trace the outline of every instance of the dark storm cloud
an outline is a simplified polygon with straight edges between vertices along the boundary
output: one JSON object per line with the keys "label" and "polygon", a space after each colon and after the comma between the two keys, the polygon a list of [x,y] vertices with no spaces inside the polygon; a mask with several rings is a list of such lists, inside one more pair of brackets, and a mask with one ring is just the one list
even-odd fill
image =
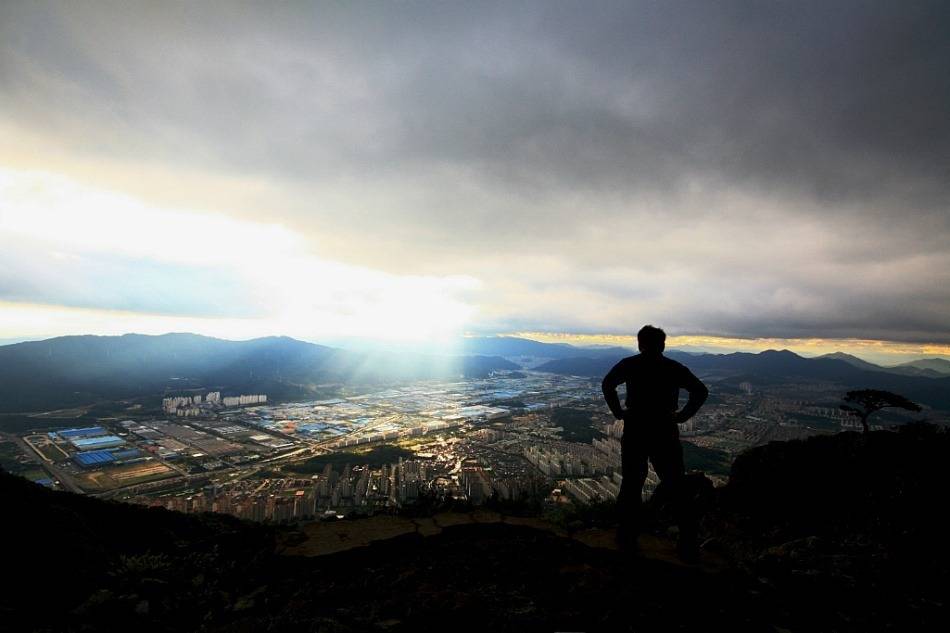
{"label": "dark storm cloud", "polygon": [[[950,5],[943,2],[402,3],[294,5],[113,5],[9,3],[1,10],[0,113],[21,125],[45,130],[81,152],[121,159],[147,158],[242,176],[267,175],[301,191],[299,204],[267,211],[308,232],[339,234],[336,255],[378,265],[381,235],[402,267],[478,275],[508,308],[492,308],[487,322],[498,328],[612,331],[657,314],[682,331],[747,336],[859,336],[950,341],[950,285],[943,271],[950,253]],[[524,254],[552,256],[559,265],[513,266],[501,273],[483,260],[517,258]],[[577,299],[602,316],[577,315]],[[344,212],[331,205],[339,198],[355,200]]]}
{"label": "dark storm cloud", "polygon": [[[333,4],[272,13],[269,7],[175,5],[169,8],[66,4],[53,13],[31,3],[6,8],[19,19],[6,20],[3,77],[10,102],[34,98],[37,86],[75,98],[68,109],[144,126],[144,134],[176,126],[207,139],[217,160],[312,178],[315,170],[406,169],[415,163],[462,164],[501,179],[550,186],[553,181],[593,188],[673,184],[698,172],[761,186],[784,185],[818,195],[857,197],[894,193],[944,202],[950,167],[950,72],[950,7],[944,3],[684,3],[490,5],[483,3],[385,3],[347,7]],[[42,111],[68,105],[55,102],[29,105]],[[40,81],[27,71],[45,71]]]}

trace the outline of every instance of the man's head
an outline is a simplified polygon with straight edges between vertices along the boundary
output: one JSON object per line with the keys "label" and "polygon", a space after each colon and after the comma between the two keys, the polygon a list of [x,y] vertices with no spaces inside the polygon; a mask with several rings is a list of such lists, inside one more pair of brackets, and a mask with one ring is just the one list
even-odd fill
{"label": "man's head", "polygon": [[662,354],[665,348],[666,333],[661,329],[650,325],[645,325],[638,333],[638,346],[641,353],[657,355]]}

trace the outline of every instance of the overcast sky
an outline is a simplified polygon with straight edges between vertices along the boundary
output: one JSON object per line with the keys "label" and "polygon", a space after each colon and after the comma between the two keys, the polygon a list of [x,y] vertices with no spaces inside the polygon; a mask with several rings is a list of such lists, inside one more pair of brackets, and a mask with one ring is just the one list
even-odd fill
{"label": "overcast sky", "polygon": [[0,337],[103,331],[193,330],[230,337],[282,332],[313,340],[336,336],[444,337],[459,333],[629,334],[650,321],[683,338],[830,340],[833,348],[872,340],[946,355],[950,339],[950,9],[946,2],[521,2],[257,3],[5,2],[0,5],[0,309]]}

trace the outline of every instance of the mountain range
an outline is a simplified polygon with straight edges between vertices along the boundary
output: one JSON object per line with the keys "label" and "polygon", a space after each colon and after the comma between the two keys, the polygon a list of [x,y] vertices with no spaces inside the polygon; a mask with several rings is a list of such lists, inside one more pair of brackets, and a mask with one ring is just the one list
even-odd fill
{"label": "mountain range", "polygon": [[[617,346],[603,346],[581,347],[563,343],[547,343],[515,337],[473,337],[463,339],[461,346],[465,353],[500,356],[516,361],[523,357],[550,360],[575,359],[579,358],[596,359],[617,359],[637,353],[635,349]],[[882,366],[864,360],[853,355],[841,352],[836,352],[817,357],[843,361],[856,367],[868,371],[876,371],[901,375],[937,378],[950,375],[950,361],[939,358],[916,360],[893,366]],[[694,358],[702,356],[722,356],[722,354],[713,354],[698,350],[673,348],[668,353],[684,358]]]}
{"label": "mountain range", "polygon": [[[768,350],[760,353],[694,354],[670,350],[666,355],[685,364],[701,377],[713,380],[724,380],[732,384],[748,381],[754,384],[763,385],[797,382],[828,382],[841,385],[842,389],[879,389],[897,392],[919,403],[941,410],[950,410],[950,376],[910,375],[886,371],[882,368],[867,369],[841,359],[824,357],[806,358],[787,350]],[[575,357],[552,360],[534,368],[538,370],[566,375],[588,376],[595,379],[604,376],[621,357],[593,357],[580,355]]]}
{"label": "mountain range", "polygon": [[852,355],[841,352],[836,352],[818,357],[841,360],[854,366],[869,371],[878,371],[903,375],[928,377],[935,378],[950,375],[950,361],[937,358],[912,361],[894,366],[882,366],[871,363]]}
{"label": "mountain range", "polygon": [[[578,347],[562,343],[546,343],[515,337],[475,337],[463,339],[448,355],[350,350],[309,343],[286,337],[267,337],[238,342],[190,334],[176,333],[157,336],[130,334],[119,336],[71,336],[0,346],[0,412],[25,412],[63,408],[109,400],[148,397],[192,389],[220,390],[229,393],[266,393],[276,401],[320,396],[322,388],[331,383],[352,386],[421,379],[484,376],[494,371],[530,367],[538,371],[601,378],[619,359],[637,352],[623,347]],[[755,353],[709,354],[670,350],[666,354],[684,363],[701,376],[716,380],[770,384],[793,381],[820,381],[837,383],[847,388],[877,388],[895,391],[932,408],[950,410],[950,374],[941,373],[950,363],[941,359],[917,361],[894,368],[881,367],[842,353],[808,359],[786,350]]]}
{"label": "mountain range", "polygon": [[559,359],[575,357],[582,355],[599,358],[624,356],[635,352],[631,349],[617,346],[607,347],[600,346],[594,347],[580,347],[564,343],[547,343],[516,337],[497,336],[499,337],[470,337],[462,339],[461,347],[466,354],[492,355],[508,358],[518,358]]}
{"label": "mountain range", "polygon": [[939,358],[934,358],[930,359],[922,359],[908,362],[898,366],[899,367],[912,367],[927,371],[932,371],[944,375],[950,375],[950,361]]}
{"label": "mountain range", "polygon": [[363,384],[415,379],[483,376],[497,369],[516,369],[520,366],[497,356],[445,356],[355,352],[308,343],[286,337],[270,337],[238,342],[190,334],[175,333],[157,336],[130,334],[119,336],[71,336],[0,346],[0,412],[47,410],[109,400],[147,396],[160,397],[163,393],[200,388],[228,392],[265,393],[278,400],[318,395],[321,383]]}

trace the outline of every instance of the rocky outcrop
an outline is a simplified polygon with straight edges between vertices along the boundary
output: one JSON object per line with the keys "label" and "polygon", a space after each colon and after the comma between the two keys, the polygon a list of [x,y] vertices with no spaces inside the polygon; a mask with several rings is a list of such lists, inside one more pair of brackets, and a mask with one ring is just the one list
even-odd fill
{"label": "rocky outcrop", "polygon": [[778,617],[793,627],[823,621],[828,630],[914,630],[941,629],[946,622],[945,605],[950,588],[950,522],[944,506],[950,481],[947,459],[950,454],[950,433],[924,423],[901,427],[900,432],[847,433],[765,445],[737,457],[727,486],[721,490],[704,524],[707,533],[760,587],[773,603]]}

